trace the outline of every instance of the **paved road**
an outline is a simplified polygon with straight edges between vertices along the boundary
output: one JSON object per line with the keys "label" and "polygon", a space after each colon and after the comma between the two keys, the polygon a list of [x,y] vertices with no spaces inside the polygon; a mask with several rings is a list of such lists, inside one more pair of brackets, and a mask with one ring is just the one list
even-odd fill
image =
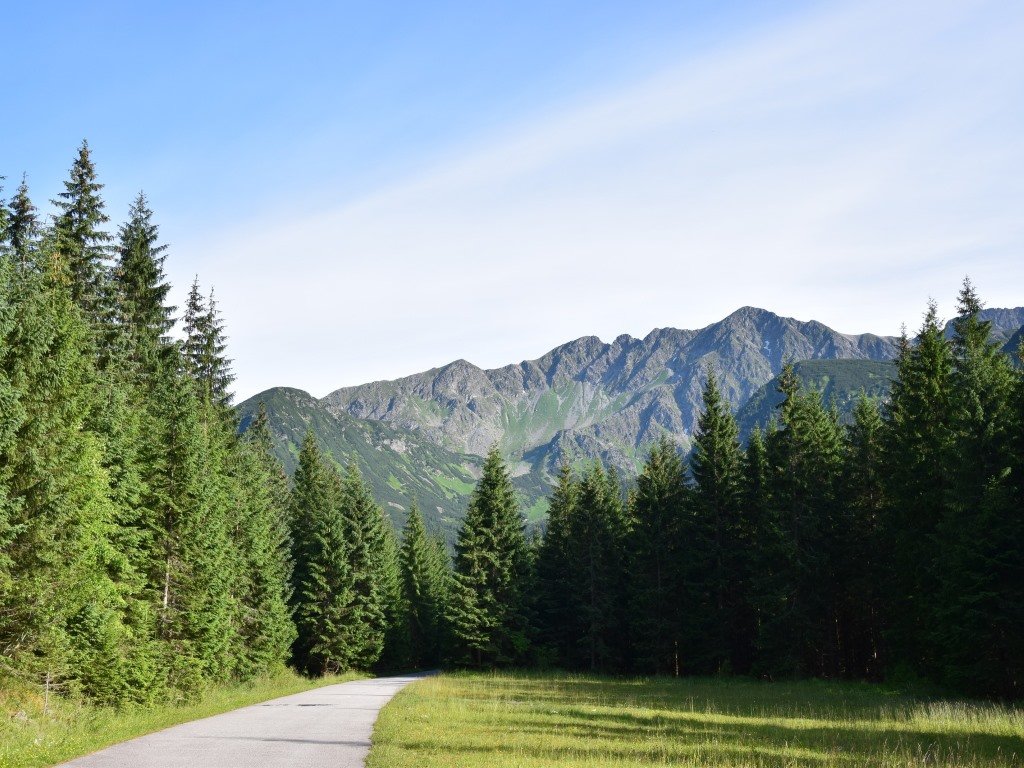
{"label": "paved road", "polygon": [[288,768],[360,768],[369,750],[371,731],[379,711],[400,689],[421,675],[411,675],[356,681],[329,686],[247,707],[216,716],[180,725],[126,742],[64,764],[68,768]]}

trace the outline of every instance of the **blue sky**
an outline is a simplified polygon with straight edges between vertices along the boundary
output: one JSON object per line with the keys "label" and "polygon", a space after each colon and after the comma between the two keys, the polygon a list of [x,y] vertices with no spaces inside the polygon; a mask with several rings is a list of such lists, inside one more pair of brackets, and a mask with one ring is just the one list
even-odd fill
{"label": "blue sky", "polygon": [[323,395],[335,387],[410,373],[461,357],[487,367],[534,357],[578,335],[644,334],[655,326],[700,327],[747,303],[825,322],[842,331],[897,333],[901,322],[914,326],[929,295],[949,314],[960,277],[970,272],[990,306],[1024,305],[1024,5],[1016,2],[859,2],[174,3],[34,3],[6,8],[2,67],[14,85],[3,90],[0,166],[8,192],[24,170],[39,205],[56,193],[82,137],[90,141],[115,223],[139,188],[146,190],[171,251],[168,266],[179,300],[194,273],[215,288],[227,320],[241,398],[280,383]]}

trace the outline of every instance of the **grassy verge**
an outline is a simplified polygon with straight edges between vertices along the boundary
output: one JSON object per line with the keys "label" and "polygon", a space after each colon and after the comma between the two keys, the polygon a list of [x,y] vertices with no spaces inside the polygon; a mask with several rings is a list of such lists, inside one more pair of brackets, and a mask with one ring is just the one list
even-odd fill
{"label": "grassy verge", "polygon": [[146,708],[101,708],[59,699],[51,699],[49,711],[44,714],[41,697],[18,689],[0,687],[0,768],[36,768],[53,765],[116,743],[184,722],[214,715],[259,702],[346,680],[355,679],[360,675],[349,675],[310,680],[288,670],[275,676],[244,683],[211,688],[196,701],[186,704],[162,705]]}
{"label": "grassy verge", "polygon": [[419,681],[403,690],[383,711],[375,728],[368,768],[427,766],[550,768],[657,765],[844,768],[889,766],[1004,767],[1024,765],[1024,709],[990,704],[923,698],[868,684],[810,682],[780,683],[711,679],[612,679],[562,674],[484,674],[454,673]]}

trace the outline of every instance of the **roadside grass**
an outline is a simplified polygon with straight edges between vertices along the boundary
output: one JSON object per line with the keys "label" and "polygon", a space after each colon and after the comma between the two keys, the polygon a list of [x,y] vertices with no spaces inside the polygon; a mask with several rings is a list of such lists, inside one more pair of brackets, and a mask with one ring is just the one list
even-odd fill
{"label": "roadside grass", "polygon": [[181,723],[214,715],[267,700],[362,677],[356,673],[308,680],[287,669],[276,675],[247,682],[210,688],[191,702],[140,707],[109,708],[92,706],[85,703],[51,697],[48,710],[44,712],[43,696],[37,692],[0,679],[0,768],[41,768],[94,752],[111,745]]}
{"label": "roadside grass", "polygon": [[382,711],[374,731],[368,768],[403,768],[407,766],[552,768],[622,766],[794,767],[837,768],[918,767],[977,768],[1024,766],[1024,711],[1021,707],[922,697],[875,685],[818,681],[773,683],[736,679],[621,679],[554,673],[458,673],[424,679],[407,687]]}

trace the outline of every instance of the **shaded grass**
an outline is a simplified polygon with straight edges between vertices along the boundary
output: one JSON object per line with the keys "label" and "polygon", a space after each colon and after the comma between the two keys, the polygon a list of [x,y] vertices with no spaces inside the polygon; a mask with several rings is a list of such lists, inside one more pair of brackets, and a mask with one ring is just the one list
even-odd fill
{"label": "shaded grass", "polygon": [[1000,705],[923,698],[868,684],[820,682],[771,683],[733,679],[615,679],[563,674],[511,673],[452,673],[416,682],[398,695],[382,712],[374,732],[369,768],[402,768],[406,766],[512,767],[627,766],[658,765],[843,768],[886,766],[1008,767],[1024,764],[1024,710]]}
{"label": "shaded grass", "polygon": [[151,707],[101,708],[78,702],[51,698],[49,711],[43,712],[43,699],[38,693],[0,681],[0,768],[34,768],[49,766],[87,754],[117,743],[181,723],[206,717],[282,696],[361,677],[355,673],[312,680],[286,670],[276,675],[248,682],[210,688],[191,703],[164,704]]}

